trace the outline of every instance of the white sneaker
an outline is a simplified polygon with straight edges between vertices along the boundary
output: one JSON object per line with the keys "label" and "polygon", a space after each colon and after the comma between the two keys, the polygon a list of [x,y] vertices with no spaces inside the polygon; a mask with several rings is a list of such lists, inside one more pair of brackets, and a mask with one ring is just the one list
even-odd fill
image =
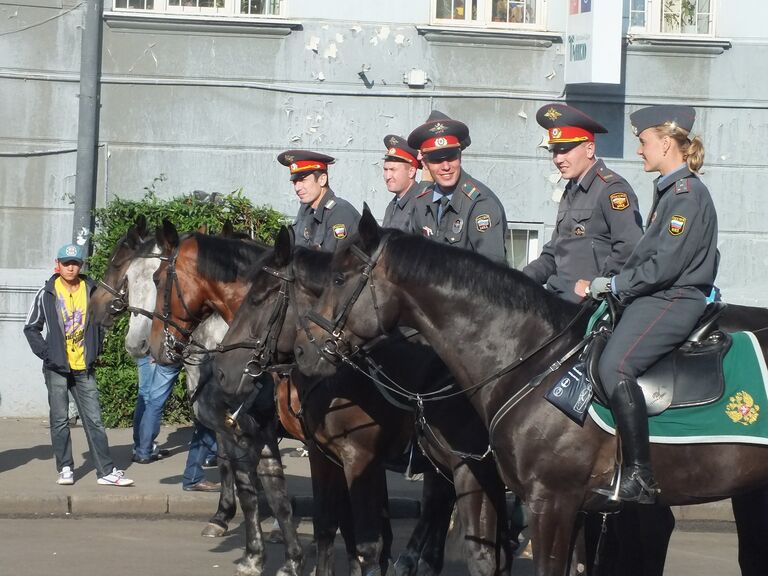
{"label": "white sneaker", "polygon": [[74,477],[73,472],[69,466],[64,466],[61,471],[58,475],[57,484],[62,485],[74,485]]}
{"label": "white sneaker", "polygon": [[133,485],[134,481],[131,479],[124,477],[124,471],[113,468],[111,473],[102,477],[97,480],[97,483],[101,485],[106,485],[123,487]]}

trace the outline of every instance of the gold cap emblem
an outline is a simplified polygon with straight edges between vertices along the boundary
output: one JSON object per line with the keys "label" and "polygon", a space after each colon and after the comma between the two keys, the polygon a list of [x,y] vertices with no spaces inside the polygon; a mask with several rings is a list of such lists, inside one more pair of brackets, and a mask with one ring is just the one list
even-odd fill
{"label": "gold cap emblem", "polygon": [[443,132],[447,129],[446,126],[441,123],[437,122],[439,123],[435,124],[432,128],[428,129],[435,134]]}
{"label": "gold cap emblem", "polygon": [[544,115],[547,118],[554,122],[555,121],[561,116],[562,116],[562,113],[558,112],[554,107],[550,107]]}

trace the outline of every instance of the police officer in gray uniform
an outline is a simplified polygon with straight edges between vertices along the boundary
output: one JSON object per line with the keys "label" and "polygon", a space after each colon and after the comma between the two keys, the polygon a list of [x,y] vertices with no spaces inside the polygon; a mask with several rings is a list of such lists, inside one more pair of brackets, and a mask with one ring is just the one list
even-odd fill
{"label": "police officer in gray uniform", "polygon": [[563,104],[553,103],[541,107],[536,116],[538,123],[548,130],[548,142],[554,164],[568,182],[560,201],[555,228],[549,242],[544,245],[541,255],[522,269],[524,273],[563,298],[575,302],[581,301],[586,294],[585,289],[595,277],[617,274],[642,235],[642,222],[635,193],[625,179],[609,169],[596,156],[595,134],[608,132],[605,128],[580,110]]}
{"label": "police officer in gray uniform", "polygon": [[290,179],[302,204],[293,225],[297,245],[320,250],[326,252],[333,252],[339,243],[345,241],[356,231],[360,216],[357,210],[346,200],[336,197],[329,185],[327,166],[335,162],[334,157],[306,150],[288,150],[277,156],[278,162],[290,168]]}
{"label": "police officer in gray uniform", "polygon": [[396,135],[387,135],[384,139],[384,143],[387,148],[384,158],[384,179],[388,190],[393,193],[394,197],[387,206],[382,224],[383,227],[394,228],[405,231],[410,229],[411,216],[415,203],[413,199],[423,191],[424,186],[415,181],[417,170],[421,167],[421,163],[418,159],[418,151],[409,146],[404,138]]}
{"label": "police officer in gray uniform", "polygon": [[[623,500],[653,504],[658,491],[651,469],[646,403],[636,379],[658,360],[686,339],[703,313],[717,273],[719,258],[717,247],[717,215],[709,192],[697,174],[703,163],[704,151],[701,139],[689,135],[695,119],[695,109],[685,106],[654,106],[636,111],[630,116],[634,132],[640,139],[638,153],[644,160],[644,171],[661,173],[655,182],[655,195],[646,231],[620,272],[611,278],[597,276],[590,285],[589,293],[598,298],[609,292],[617,296],[626,308],[599,361],[599,370],[622,441],[623,469],[618,495]],[[612,489],[598,489],[601,494],[611,495]]]}
{"label": "police officer in gray uniform", "polygon": [[464,171],[461,166],[461,151],[469,145],[469,131],[466,125],[439,112],[435,112],[427,122],[413,131],[408,138],[408,143],[412,148],[421,150],[422,160],[434,179],[416,199],[410,227],[411,232],[459,247],[474,251],[500,263],[506,264],[506,243],[508,232],[505,211],[500,201],[490,189]]}

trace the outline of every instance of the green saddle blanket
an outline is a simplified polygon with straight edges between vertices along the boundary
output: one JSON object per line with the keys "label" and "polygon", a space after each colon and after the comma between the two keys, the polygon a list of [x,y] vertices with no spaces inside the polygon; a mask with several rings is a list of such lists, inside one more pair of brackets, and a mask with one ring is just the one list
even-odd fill
{"label": "green saddle blanket", "polygon": [[[715,402],[701,406],[668,409],[660,414],[649,417],[650,442],[654,443],[675,444],[734,442],[768,445],[768,416],[762,413],[768,409],[768,391],[766,387],[768,380],[765,360],[755,336],[749,332],[731,333],[733,343],[723,362],[725,389],[723,396]],[[588,412],[598,426],[611,434],[615,433],[613,417],[609,409],[593,402]]]}

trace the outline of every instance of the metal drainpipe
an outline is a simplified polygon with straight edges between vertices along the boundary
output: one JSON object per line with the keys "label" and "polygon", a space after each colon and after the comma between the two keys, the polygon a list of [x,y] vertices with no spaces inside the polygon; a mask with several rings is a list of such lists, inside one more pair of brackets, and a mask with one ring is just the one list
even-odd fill
{"label": "metal drainpipe", "polygon": [[76,181],[73,228],[73,241],[84,246],[84,252],[88,255],[94,222],[93,215],[96,199],[96,186],[98,166],[98,140],[99,128],[101,59],[103,30],[102,26],[103,0],[86,0],[86,13],[84,17],[81,44],[81,58]]}

